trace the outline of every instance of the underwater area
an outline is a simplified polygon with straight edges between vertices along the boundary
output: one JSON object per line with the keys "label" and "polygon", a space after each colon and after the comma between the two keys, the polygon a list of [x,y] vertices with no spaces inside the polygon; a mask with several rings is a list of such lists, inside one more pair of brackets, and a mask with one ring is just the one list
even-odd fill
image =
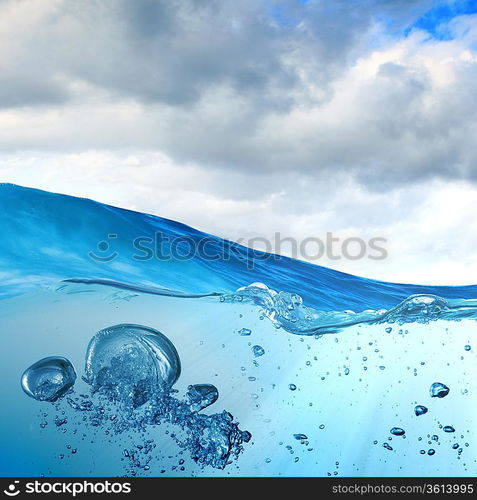
{"label": "underwater area", "polygon": [[[96,202],[8,185],[0,185],[0,299],[2,407],[0,414],[0,471],[5,476],[475,476],[477,471],[476,439],[477,373],[475,332],[477,313],[477,286],[441,287],[393,284],[360,278],[292,259],[255,252],[169,220],[107,206]],[[192,241],[207,243],[207,253],[185,255]],[[164,237],[160,256],[155,246],[158,232]]]}

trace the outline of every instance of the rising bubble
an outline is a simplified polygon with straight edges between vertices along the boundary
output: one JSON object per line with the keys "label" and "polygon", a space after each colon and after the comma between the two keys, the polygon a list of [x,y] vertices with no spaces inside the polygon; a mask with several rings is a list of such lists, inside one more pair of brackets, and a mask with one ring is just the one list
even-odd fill
{"label": "rising bubble", "polygon": [[390,429],[390,433],[397,436],[401,436],[405,434],[405,430],[401,428],[397,427],[394,427]]}
{"label": "rising bubble", "polygon": [[218,390],[214,385],[210,384],[197,384],[191,385],[188,388],[187,396],[190,402],[190,411],[197,412],[213,404],[217,400],[219,395]]}
{"label": "rising bubble", "polygon": [[25,393],[31,397],[39,401],[47,401],[51,402],[55,401],[62,396],[74,385],[76,378],[76,374],[72,364],[67,358],[54,356],[41,359],[29,367],[23,374],[21,380],[22,387]]}
{"label": "rising bubble", "polygon": [[239,334],[242,336],[250,336],[252,332],[250,329],[246,328],[241,328],[243,329],[239,330]]}
{"label": "rising bubble", "polygon": [[98,332],[89,343],[86,354],[85,381],[91,385],[93,392],[98,392],[113,400],[121,401],[134,407],[138,407],[148,401],[157,391],[168,391],[180,376],[181,366],[179,356],[173,344],[159,331],[144,326],[128,324],[122,324],[106,328]]}
{"label": "rising bubble", "polygon": [[438,382],[436,382],[431,385],[430,389],[430,393],[431,397],[443,398],[443,397],[447,396],[450,390],[447,386],[442,383]]}
{"label": "rising bubble", "polygon": [[425,414],[428,412],[428,408],[422,405],[417,405],[414,409],[415,414],[416,416],[420,416]]}
{"label": "rising bubble", "polygon": [[265,353],[265,351],[262,346],[256,345],[252,347],[252,350],[255,357],[260,357],[264,355]]}

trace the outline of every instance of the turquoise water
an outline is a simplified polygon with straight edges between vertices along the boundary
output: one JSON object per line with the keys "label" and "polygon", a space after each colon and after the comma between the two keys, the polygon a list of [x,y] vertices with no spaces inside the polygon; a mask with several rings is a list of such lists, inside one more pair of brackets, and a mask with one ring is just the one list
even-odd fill
{"label": "turquoise water", "polygon": [[[2,394],[5,402],[1,415],[1,474],[22,476],[143,475],[189,476],[260,475],[311,476],[459,476],[476,474],[475,393],[477,378],[475,347],[476,287],[431,287],[383,283],[284,258],[255,253],[171,221],[105,206],[94,202],[2,184],[0,191],[2,241],[0,245],[0,323],[2,327]],[[208,241],[208,253],[215,249],[222,257],[214,261],[201,254],[188,258],[137,260],[132,240],[157,234]],[[45,382],[35,366],[28,373],[32,395],[22,390],[21,376],[34,362],[55,356],[53,377]],[[119,254],[108,263],[97,260],[113,253]],[[74,378],[62,358],[75,368]],[[50,399],[35,398],[35,389]]]}

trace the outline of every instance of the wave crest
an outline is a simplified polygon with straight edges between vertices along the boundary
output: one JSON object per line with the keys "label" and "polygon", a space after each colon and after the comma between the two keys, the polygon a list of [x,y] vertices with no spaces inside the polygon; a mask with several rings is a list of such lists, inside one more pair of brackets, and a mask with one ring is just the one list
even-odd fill
{"label": "wave crest", "polygon": [[203,298],[219,298],[220,302],[237,303],[249,303],[260,307],[260,314],[268,318],[275,326],[293,334],[309,336],[319,336],[323,334],[336,333],[348,327],[363,324],[373,324],[396,323],[401,325],[408,323],[426,323],[437,320],[459,321],[463,319],[477,319],[477,299],[447,299],[431,294],[421,294],[411,295],[390,309],[369,309],[358,312],[352,310],[334,311],[319,310],[306,305],[301,295],[295,292],[277,291],[260,282],[241,287],[230,293],[215,292],[200,294],[187,294],[183,292],[155,287],[129,284],[102,279],[70,279],[62,281],[55,291],[67,293],[80,293],[85,291],[84,286],[98,285],[115,288],[130,292],[150,294],[170,297],[196,299]]}

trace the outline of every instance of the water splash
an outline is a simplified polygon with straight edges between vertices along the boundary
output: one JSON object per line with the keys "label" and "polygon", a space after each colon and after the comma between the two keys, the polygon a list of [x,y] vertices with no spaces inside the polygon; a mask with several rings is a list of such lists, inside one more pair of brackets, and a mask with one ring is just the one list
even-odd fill
{"label": "water splash", "polygon": [[260,313],[274,323],[277,328],[282,328],[290,333],[311,336],[318,336],[324,333],[335,333],[347,327],[363,324],[372,324],[393,323],[402,324],[415,322],[424,324],[440,319],[446,320],[477,319],[477,299],[445,299],[436,295],[424,294],[410,296],[391,309],[366,310],[361,312],[356,312],[351,310],[339,311],[321,311],[305,305],[301,295],[284,291],[276,291],[259,282],[239,288],[236,292],[222,295],[222,302],[239,302],[252,303],[262,308]]}
{"label": "water splash", "polygon": [[[56,291],[64,293],[78,293],[86,286],[105,286],[142,293],[179,298],[216,298],[225,303],[236,303],[253,304],[260,307],[260,315],[269,319],[275,326],[293,334],[318,337],[323,334],[336,333],[346,328],[362,324],[395,324],[417,323],[424,324],[438,320],[459,321],[463,319],[477,319],[477,299],[448,299],[432,294],[411,295],[390,309],[369,309],[359,312],[351,310],[319,310],[305,304],[303,299],[299,294],[285,291],[276,291],[262,283],[257,282],[239,288],[234,292],[213,292],[201,294],[185,294],[184,292],[156,287],[129,284],[103,279],[75,279],[62,280],[60,285],[56,287]],[[239,335],[250,335],[252,330],[244,328],[239,331]],[[392,328],[388,327],[386,332],[391,334]]]}
{"label": "water splash", "polygon": [[76,374],[73,366],[69,360],[63,357],[55,356],[41,359],[26,369],[21,378],[21,385],[25,393],[29,396],[39,401],[43,401],[54,402],[67,393],[73,386],[76,380]]}

